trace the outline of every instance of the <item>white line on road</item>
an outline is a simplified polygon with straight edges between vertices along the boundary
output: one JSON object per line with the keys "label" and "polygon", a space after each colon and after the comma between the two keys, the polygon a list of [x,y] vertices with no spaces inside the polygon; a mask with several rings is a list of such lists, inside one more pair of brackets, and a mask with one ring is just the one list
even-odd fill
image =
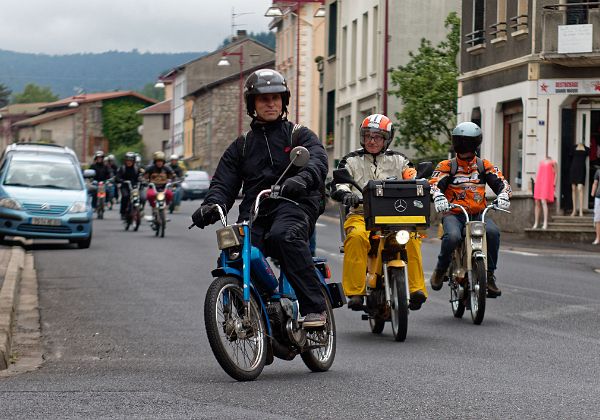
{"label": "white line on road", "polygon": [[503,250],[501,249],[502,252],[519,255],[526,256],[539,256],[539,254],[535,253],[522,251],[510,250]]}

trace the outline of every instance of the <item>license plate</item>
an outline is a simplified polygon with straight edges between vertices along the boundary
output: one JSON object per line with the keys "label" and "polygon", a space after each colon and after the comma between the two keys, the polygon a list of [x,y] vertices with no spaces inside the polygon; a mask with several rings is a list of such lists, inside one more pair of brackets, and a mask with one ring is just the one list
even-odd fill
{"label": "license plate", "polygon": [[54,226],[60,226],[61,224],[61,220],[59,219],[47,218],[37,217],[33,217],[31,220],[31,224],[35,225]]}

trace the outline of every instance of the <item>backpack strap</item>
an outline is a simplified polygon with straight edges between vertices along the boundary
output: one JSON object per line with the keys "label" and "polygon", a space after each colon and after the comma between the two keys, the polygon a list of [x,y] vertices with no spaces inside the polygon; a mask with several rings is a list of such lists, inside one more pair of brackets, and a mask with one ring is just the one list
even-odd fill
{"label": "backpack strap", "polygon": [[[485,185],[485,180],[486,176],[485,169],[483,161],[480,157],[476,157],[476,163],[480,181],[481,179]],[[452,179],[456,175],[458,168],[458,163],[456,157],[453,157],[450,162],[451,166],[450,171],[450,176]]]}

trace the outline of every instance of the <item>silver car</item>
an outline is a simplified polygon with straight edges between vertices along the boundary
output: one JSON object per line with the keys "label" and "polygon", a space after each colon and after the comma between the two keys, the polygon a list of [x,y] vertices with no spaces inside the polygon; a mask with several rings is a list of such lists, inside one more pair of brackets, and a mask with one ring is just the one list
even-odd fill
{"label": "silver car", "polygon": [[210,183],[210,178],[207,172],[203,171],[197,171],[193,170],[187,172],[181,185],[182,191],[182,199],[185,200],[189,199],[192,200],[198,198],[203,198],[208,191]]}

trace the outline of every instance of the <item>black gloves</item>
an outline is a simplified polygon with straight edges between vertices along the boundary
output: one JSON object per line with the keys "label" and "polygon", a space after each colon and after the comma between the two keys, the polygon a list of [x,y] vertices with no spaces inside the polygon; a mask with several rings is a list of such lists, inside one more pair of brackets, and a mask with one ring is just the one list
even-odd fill
{"label": "black gloves", "polygon": [[284,181],[281,186],[280,193],[281,196],[291,199],[295,199],[299,198],[303,196],[307,193],[307,185],[303,178],[297,175],[289,178]]}
{"label": "black gloves", "polygon": [[216,204],[203,204],[193,213],[192,218],[193,221],[196,226],[203,229],[205,227],[216,222],[220,219],[220,215]]}
{"label": "black gloves", "polygon": [[360,197],[356,194],[349,191],[338,189],[332,193],[331,197],[335,200],[341,202],[345,205],[355,207],[360,203]]}

